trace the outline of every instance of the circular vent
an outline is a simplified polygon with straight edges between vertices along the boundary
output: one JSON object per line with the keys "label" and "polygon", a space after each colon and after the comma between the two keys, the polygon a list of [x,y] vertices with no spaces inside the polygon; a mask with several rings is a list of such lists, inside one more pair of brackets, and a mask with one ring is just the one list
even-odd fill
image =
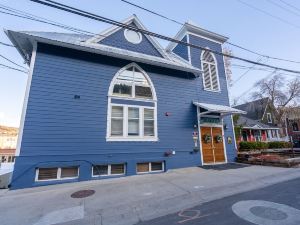
{"label": "circular vent", "polygon": [[138,44],[142,41],[142,37],[141,33],[131,30],[127,29],[124,30],[124,35],[127,41],[128,41],[134,44]]}

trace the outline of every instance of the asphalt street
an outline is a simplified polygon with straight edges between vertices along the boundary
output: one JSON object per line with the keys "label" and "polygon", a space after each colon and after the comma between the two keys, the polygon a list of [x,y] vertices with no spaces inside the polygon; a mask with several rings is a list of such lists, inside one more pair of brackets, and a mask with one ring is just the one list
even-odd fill
{"label": "asphalt street", "polygon": [[235,195],[218,200],[213,201],[199,205],[193,208],[183,210],[176,213],[165,216],[141,223],[138,225],[179,225],[177,224],[189,225],[251,225],[255,224],[260,225],[300,225],[300,178],[280,183],[264,188]]}

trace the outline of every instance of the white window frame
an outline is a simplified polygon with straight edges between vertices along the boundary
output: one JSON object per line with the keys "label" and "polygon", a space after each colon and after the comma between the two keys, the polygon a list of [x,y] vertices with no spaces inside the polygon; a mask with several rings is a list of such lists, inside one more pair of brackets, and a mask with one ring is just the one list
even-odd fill
{"label": "white window frame", "polygon": [[[108,97],[107,120],[107,124],[106,141],[158,141],[157,114],[157,99],[155,90],[150,78],[144,70],[135,63],[131,63],[119,70],[115,75],[111,82],[109,89]],[[132,96],[128,97],[129,96],[119,96],[113,95],[113,91],[114,85],[118,76],[125,70],[133,66],[137,68],[144,76],[148,82],[152,92],[152,99],[135,98],[135,91],[134,89],[135,85],[132,85]],[[112,106],[123,106],[123,136],[111,136],[111,116]],[[128,136],[128,107],[132,107],[139,108],[139,116],[140,114],[139,123],[139,136]],[[144,136],[144,110],[145,108],[154,110],[154,136]],[[133,104],[124,104],[112,103],[112,99],[133,100],[137,102],[153,103],[153,106],[144,106]]]}
{"label": "white window frame", "polygon": [[[50,168],[52,167],[46,168],[36,168],[35,181],[36,182],[52,181],[63,180],[75,179],[79,178],[79,175],[80,171],[79,166],[67,166],[65,167],[54,167]],[[40,180],[38,179],[39,173],[39,169],[52,169],[55,168],[58,170],[57,173],[57,178],[52,179]],[[67,168],[70,167],[77,167],[77,176],[73,177],[69,177],[61,178],[61,169],[63,168]]]}
{"label": "white window frame", "polygon": [[[272,114],[271,113],[267,113],[267,121],[268,123],[272,123]],[[269,121],[269,119],[270,119],[270,120]]]}
{"label": "white window frame", "polygon": [[[203,89],[206,91],[217,92],[221,92],[219,77],[219,74],[217,62],[216,58],[214,54],[210,52],[208,53],[210,53],[214,60],[214,63],[204,61],[203,58],[204,53],[207,51],[207,50],[203,50],[200,57],[201,65],[202,71],[203,69],[202,75]],[[206,88],[205,83],[204,77],[204,72],[203,67],[204,69],[204,63],[208,64],[209,74],[210,78],[211,88]],[[216,72],[218,87],[218,89],[213,89],[212,80],[212,76],[210,68],[210,65],[214,65],[216,68]],[[209,50],[209,48],[206,49],[208,49],[208,52]]]}
{"label": "white window frame", "polygon": [[[108,114],[107,136],[106,139],[108,141],[156,141],[158,140],[157,135],[157,118],[156,120],[157,111],[156,107],[143,106],[135,105],[120,104],[110,103],[109,106],[110,108]],[[123,107],[123,135],[121,136],[112,136],[111,133],[111,110],[113,106],[119,106]],[[139,135],[137,136],[132,136],[128,135],[128,108],[138,108],[139,110]],[[153,109],[154,113],[154,136],[144,136],[144,109]]]}
{"label": "white window frame", "polygon": [[[154,161],[152,162],[138,162],[136,165],[136,173],[139,174],[155,173],[163,172],[164,170],[164,163],[165,165],[164,161]],[[149,163],[149,171],[147,172],[138,172],[138,164],[139,164],[142,163]],[[162,163],[162,170],[158,170],[152,171],[152,163]]]}
{"label": "white window frame", "polygon": [[[121,176],[126,174],[126,163],[115,163],[113,164],[96,164],[92,165],[92,177],[101,177],[116,176]],[[108,174],[102,175],[94,175],[94,166],[108,166]],[[111,165],[117,165],[119,164],[123,164],[124,166],[124,172],[120,174],[111,174]]]}

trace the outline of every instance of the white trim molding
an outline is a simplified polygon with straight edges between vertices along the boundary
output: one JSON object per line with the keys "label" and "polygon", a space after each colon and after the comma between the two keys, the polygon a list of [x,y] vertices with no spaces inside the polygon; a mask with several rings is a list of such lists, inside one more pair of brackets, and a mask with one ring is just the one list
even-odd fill
{"label": "white trim molding", "polygon": [[[151,141],[155,142],[158,141],[157,108],[157,98],[155,89],[153,84],[150,78],[146,72],[139,66],[135,63],[130,63],[124,67],[119,70],[115,75],[111,81],[108,93],[107,123],[106,136],[106,141]],[[119,75],[130,67],[133,67],[137,69],[143,74],[148,83],[152,93],[152,97],[147,99],[140,98],[136,98],[134,92],[135,88],[135,84],[132,84],[132,92],[131,96],[122,96],[114,95],[113,92],[114,86],[116,82]],[[118,136],[111,136],[112,106],[118,106],[122,107],[123,111],[122,119],[123,129],[122,135]],[[134,136],[128,135],[128,118],[129,120],[128,112],[129,108],[138,108],[139,115],[138,119],[139,123],[139,131],[138,135]],[[145,109],[152,109],[153,113],[154,135],[152,136],[144,136],[144,113]],[[132,104],[128,103],[113,103],[112,100],[113,99],[131,100],[133,102]],[[140,105],[135,103],[135,101],[148,103],[152,103],[153,106]],[[135,69],[133,69],[133,74],[134,72]]]}
{"label": "white trim molding", "polygon": [[[205,91],[217,92],[221,92],[220,82],[219,78],[218,63],[216,58],[214,54],[210,52],[208,52],[213,58],[214,62],[213,63],[204,61],[203,58],[203,56],[206,51],[207,50],[202,50],[200,57],[201,66],[202,72],[203,70],[202,74],[203,88]],[[209,74],[210,78],[210,82],[211,88],[207,88],[205,85],[205,76],[204,65],[205,63],[208,64]],[[212,65],[215,66],[216,74],[217,81],[218,87],[217,89],[213,89],[212,75],[210,66]],[[208,49],[210,48],[205,48]]]}
{"label": "white trim molding", "polygon": [[33,48],[30,63],[30,68],[27,80],[27,84],[25,94],[22,111],[20,123],[19,127],[19,131],[16,150],[15,156],[19,156],[20,155],[22,140],[24,127],[26,114],[29,96],[31,85],[32,79],[35,63],[37,51],[37,44],[35,41],[33,44]]}

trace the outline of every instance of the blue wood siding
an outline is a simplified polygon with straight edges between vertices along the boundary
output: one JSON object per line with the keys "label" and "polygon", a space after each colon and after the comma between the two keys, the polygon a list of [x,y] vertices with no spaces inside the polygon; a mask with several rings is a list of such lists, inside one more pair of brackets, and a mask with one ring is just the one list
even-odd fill
{"label": "blue wood siding", "polygon": [[[171,51],[173,52],[184,59],[188,61],[189,61],[188,48],[188,46],[181,44],[177,44],[175,48]],[[185,35],[182,39],[181,41],[186,42],[187,42],[187,36]]]}
{"label": "blue wood siding", "polygon": [[[137,44],[134,44],[127,41],[124,35],[124,30],[123,28],[103,39],[98,43],[102,44],[132,51],[150,55],[159,57],[163,57],[160,53],[153,45],[143,33],[142,35],[142,39],[141,43]],[[133,23],[132,22],[130,25],[137,27]]]}
{"label": "blue wood siding", "polygon": [[[221,92],[204,91],[202,77],[194,78],[188,73],[138,63],[148,74],[154,86],[157,96],[157,108],[158,142],[106,142],[108,89],[112,79],[119,69],[132,62],[114,58],[46,45],[39,44],[29,97],[23,133],[20,156],[16,158],[15,170],[13,176],[12,189],[67,182],[95,179],[91,176],[93,164],[126,163],[126,175],[136,175],[136,162],[163,161],[166,169],[201,165],[201,155],[193,151],[194,143],[192,137],[194,126],[197,122],[196,113],[196,108],[192,103],[193,99],[201,102],[225,105],[229,105],[228,93],[223,60],[222,56],[216,54]],[[36,168],[49,166],[54,167],[68,166],[69,165],[76,165],[80,167],[80,173],[79,178],[68,181],[34,182]],[[221,45],[195,36],[190,35],[189,39],[191,43],[212,49],[221,52]],[[234,137],[231,116],[226,116],[223,121],[227,126],[225,132],[225,141],[229,137]],[[201,68],[200,54],[201,50],[191,48],[191,59],[194,66]],[[227,157],[228,161],[233,161],[236,155],[233,139],[233,144],[226,143]],[[163,154],[169,150],[176,151],[175,155],[167,157]],[[119,38],[123,37],[123,31],[119,31]],[[81,99],[75,99],[73,95],[79,95]],[[170,116],[165,116],[166,112],[170,112]],[[129,100],[125,104],[132,104]]]}
{"label": "blue wood siding", "polygon": [[[80,176],[77,180],[86,180],[91,179],[91,164],[125,162],[127,166],[127,175],[136,174],[136,163],[142,161],[165,161],[166,169],[201,165],[200,154],[192,152],[194,144],[192,137],[193,127],[196,123],[196,107],[192,105],[192,100],[200,98],[200,79],[191,79],[186,73],[147,65],[139,64],[148,74],[154,85],[158,99],[157,108],[158,135],[159,141],[155,142],[106,142],[107,106],[107,96],[110,82],[118,70],[131,62],[123,60],[58,48],[53,46],[39,45],[33,75],[22,139],[21,154],[17,159],[13,176],[12,188],[19,188],[47,184],[48,182],[34,182],[34,172],[36,167],[45,166],[60,166],[64,163],[80,165]],[[165,157],[164,153],[173,149],[177,153],[170,157]],[[80,99],[74,99],[74,95],[80,95]],[[165,112],[169,112],[171,116],[165,116]],[[52,182],[57,183],[62,181]]]}

